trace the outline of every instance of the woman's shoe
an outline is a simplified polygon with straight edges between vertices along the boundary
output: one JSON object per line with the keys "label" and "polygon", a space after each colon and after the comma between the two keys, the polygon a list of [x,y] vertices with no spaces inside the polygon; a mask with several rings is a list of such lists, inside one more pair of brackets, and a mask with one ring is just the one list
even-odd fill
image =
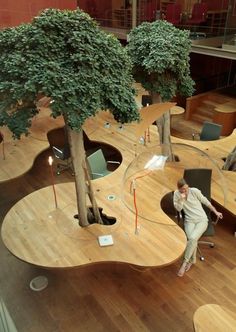
{"label": "woman's shoe", "polygon": [[177,274],[179,277],[182,277],[184,274],[186,270],[187,263],[185,262],[184,262],[179,270]]}
{"label": "woman's shoe", "polygon": [[185,270],[185,272],[189,271],[192,265],[192,263],[187,263]]}

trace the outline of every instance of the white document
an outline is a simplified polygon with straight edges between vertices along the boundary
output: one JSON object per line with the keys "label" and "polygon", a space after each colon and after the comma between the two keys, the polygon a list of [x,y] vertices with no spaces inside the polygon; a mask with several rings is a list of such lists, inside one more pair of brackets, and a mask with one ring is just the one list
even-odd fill
{"label": "white document", "polygon": [[165,163],[168,157],[160,155],[155,155],[150,159],[152,160],[150,160],[145,164],[144,169],[154,170],[157,169],[163,169],[165,165]]}
{"label": "white document", "polygon": [[112,235],[102,235],[104,236],[99,236],[98,239],[99,245],[102,246],[109,246],[114,244]]}

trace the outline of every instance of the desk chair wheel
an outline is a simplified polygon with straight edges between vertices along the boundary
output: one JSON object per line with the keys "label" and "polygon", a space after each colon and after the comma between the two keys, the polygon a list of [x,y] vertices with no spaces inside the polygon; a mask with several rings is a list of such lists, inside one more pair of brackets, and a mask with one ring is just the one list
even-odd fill
{"label": "desk chair wheel", "polygon": [[61,174],[61,168],[60,170],[61,166],[59,163],[57,166],[56,174],[59,175]]}
{"label": "desk chair wheel", "polygon": [[[65,171],[69,169],[69,166],[68,168],[66,167],[63,169],[57,169],[56,174],[59,175],[60,175],[62,171]],[[75,176],[75,174],[72,170],[71,172],[71,175],[74,176]]]}

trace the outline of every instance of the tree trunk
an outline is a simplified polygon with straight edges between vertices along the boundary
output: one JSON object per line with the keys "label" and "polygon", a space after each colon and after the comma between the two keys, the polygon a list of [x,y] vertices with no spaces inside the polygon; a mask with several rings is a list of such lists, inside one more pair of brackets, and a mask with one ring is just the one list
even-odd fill
{"label": "tree trunk", "polygon": [[70,147],[71,157],[74,170],[75,182],[76,193],[78,213],[79,225],[84,227],[89,225],[87,211],[86,198],[87,190],[86,185],[86,181],[84,169],[85,161],[85,152],[83,142],[83,133],[81,129],[79,132],[73,130],[67,126],[67,130]]}
{"label": "tree trunk", "polygon": [[85,174],[87,181],[87,185],[88,195],[90,199],[90,201],[92,205],[93,211],[93,215],[88,218],[95,218],[95,221],[100,224],[103,224],[103,221],[100,214],[95,197],[90,177],[88,170],[87,163],[86,164],[84,168]]}
{"label": "tree trunk", "polygon": [[233,150],[231,152],[227,157],[225,162],[222,168],[224,170],[236,171],[236,145]]}
{"label": "tree trunk", "polygon": [[[74,170],[76,193],[78,213],[79,225],[83,227],[87,226],[91,223],[89,221],[98,223],[103,224],[95,198],[93,191],[89,173],[88,171],[85,152],[84,148],[83,135],[83,130],[77,132],[71,129],[67,126],[68,139],[70,146],[71,158]],[[87,206],[86,201],[87,194],[90,199],[92,206],[93,214]]]}
{"label": "tree trunk", "polygon": [[[168,156],[168,161],[173,161],[174,157],[172,153],[171,143],[170,124],[170,111],[164,113],[161,118],[156,121],[156,124],[158,129],[160,145],[162,146],[162,154],[166,156]],[[156,93],[152,93],[151,95],[153,104],[156,103],[160,103],[162,102],[161,97],[160,95]]]}

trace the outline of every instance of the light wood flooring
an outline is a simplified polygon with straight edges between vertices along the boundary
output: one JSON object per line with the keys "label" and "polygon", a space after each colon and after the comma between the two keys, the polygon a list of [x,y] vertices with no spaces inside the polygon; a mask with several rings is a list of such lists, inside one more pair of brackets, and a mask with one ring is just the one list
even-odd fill
{"label": "light wood flooring", "polygon": [[[214,238],[216,248],[204,248],[205,261],[197,263],[182,279],[176,276],[180,262],[160,269],[151,269],[144,271],[139,271],[127,265],[121,264],[102,264],[69,270],[43,270],[20,261],[9,253],[0,239],[0,295],[3,299],[14,321],[19,332],[46,332],[121,331],[186,332],[193,331],[193,315],[196,309],[203,304],[212,303],[223,305],[234,311],[236,310],[236,239],[233,235],[235,218],[225,212],[225,217],[221,223],[217,225],[216,234]],[[0,222],[15,202],[34,190],[49,185],[50,175],[45,172],[49,151],[45,151],[37,158],[33,167],[27,174],[19,178],[0,185]],[[172,120],[172,133],[180,137],[191,138],[192,131],[199,130],[201,126],[196,123],[189,123],[176,116]],[[41,292],[34,292],[30,290],[29,283],[34,276],[45,275],[49,278],[49,286]],[[66,171],[56,178],[57,182],[74,180]]]}

